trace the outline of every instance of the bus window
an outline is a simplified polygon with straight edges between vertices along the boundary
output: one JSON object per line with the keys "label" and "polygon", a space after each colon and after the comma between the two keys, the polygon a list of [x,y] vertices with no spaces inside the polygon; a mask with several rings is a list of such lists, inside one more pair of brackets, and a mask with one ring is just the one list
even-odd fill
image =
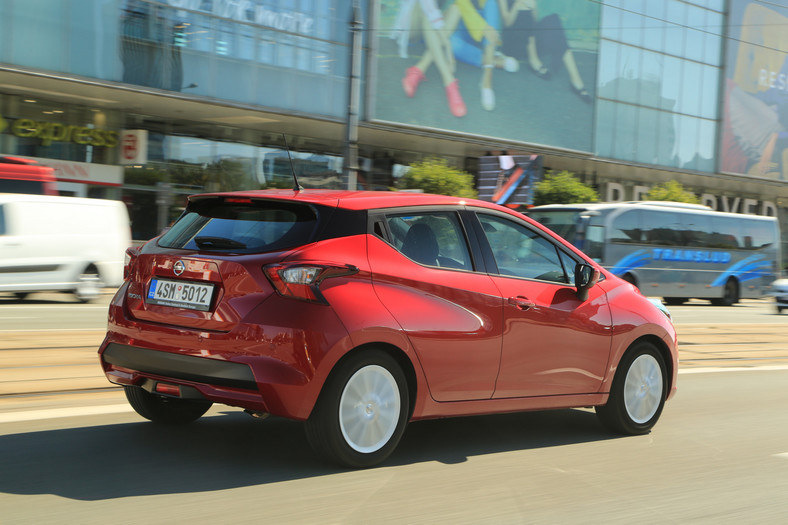
{"label": "bus window", "polygon": [[680,229],[680,242],[683,246],[692,247],[708,247],[708,237],[711,225],[710,218],[706,215],[686,213],[682,218]]}
{"label": "bus window", "polygon": [[661,211],[641,210],[644,238],[645,243],[654,245],[669,246],[676,246],[681,245],[681,232],[682,226],[678,216],[674,213],[670,212]]}
{"label": "bus window", "polygon": [[601,262],[603,258],[605,238],[604,240],[605,231],[602,217],[596,216],[590,218],[589,222],[586,228],[586,234],[584,246],[584,252],[590,257],[596,261]]}
{"label": "bus window", "polygon": [[617,243],[623,243],[627,244],[644,242],[642,224],[642,210],[630,210],[622,213],[614,218],[610,234],[610,242]]}
{"label": "bus window", "polygon": [[776,242],[774,234],[774,230],[769,223],[763,222],[753,222],[746,223],[743,228],[743,248],[751,250],[755,250],[771,246]]}
{"label": "bus window", "polygon": [[741,232],[740,223],[736,218],[726,217],[711,217],[711,223],[710,232],[707,239],[707,247],[722,249],[737,249],[744,246],[745,242],[740,242]]}

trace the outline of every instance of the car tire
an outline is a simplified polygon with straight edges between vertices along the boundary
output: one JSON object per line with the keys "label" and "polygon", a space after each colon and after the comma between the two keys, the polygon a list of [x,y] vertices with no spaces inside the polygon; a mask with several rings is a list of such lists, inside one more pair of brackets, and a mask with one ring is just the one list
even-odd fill
{"label": "car tire", "polygon": [[185,424],[196,420],[206,413],[213,403],[207,401],[200,401],[171,398],[149,393],[140,387],[132,386],[124,386],[126,397],[133,409],[141,416],[153,422],[167,424]]}
{"label": "car tire", "polygon": [[409,415],[409,395],[406,377],[402,369],[393,357],[383,351],[374,349],[359,352],[340,364],[330,375],[305,426],[308,441],[317,454],[332,462],[355,468],[371,467],[385,460],[395,449],[404,432]]}
{"label": "car tire", "polygon": [[661,414],[667,395],[667,379],[664,358],[653,344],[646,342],[640,342],[633,346],[622,358],[613,381],[607,405],[596,407],[596,412],[601,422],[610,430],[621,434],[634,435],[645,434],[655,425]]}
{"label": "car tire", "polygon": [[784,308],[780,306],[776,306],[777,314],[781,314]]}
{"label": "car tire", "polygon": [[97,298],[100,294],[103,285],[96,267],[90,264],[78,277],[77,283],[73,292],[77,300],[82,303],[87,303]]}

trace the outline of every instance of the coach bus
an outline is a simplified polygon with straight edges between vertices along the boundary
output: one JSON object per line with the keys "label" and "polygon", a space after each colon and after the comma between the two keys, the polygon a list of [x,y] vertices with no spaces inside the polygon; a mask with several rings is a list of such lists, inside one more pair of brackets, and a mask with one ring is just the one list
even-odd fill
{"label": "coach bus", "polygon": [[14,193],[48,195],[58,195],[55,176],[53,168],[44,165],[34,160],[10,156],[0,156],[0,193]]}
{"label": "coach bus", "polygon": [[618,276],[638,287],[644,295],[662,297],[667,304],[682,304],[690,298],[708,299],[715,305],[733,305],[741,298],[756,298],[765,295],[768,285],[778,277],[780,265],[780,235],[777,219],[773,217],[717,212],[706,206],[658,201],[640,202],[536,206],[528,211],[528,215],[556,232]]}

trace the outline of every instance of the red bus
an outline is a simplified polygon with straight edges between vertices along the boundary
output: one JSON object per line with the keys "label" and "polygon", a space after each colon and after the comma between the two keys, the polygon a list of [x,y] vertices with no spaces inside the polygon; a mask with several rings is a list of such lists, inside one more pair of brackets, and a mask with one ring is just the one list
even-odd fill
{"label": "red bus", "polygon": [[51,195],[58,195],[53,168],[46,166],[34,160],[9,156],[0,156],[0,193],[17,193]]}

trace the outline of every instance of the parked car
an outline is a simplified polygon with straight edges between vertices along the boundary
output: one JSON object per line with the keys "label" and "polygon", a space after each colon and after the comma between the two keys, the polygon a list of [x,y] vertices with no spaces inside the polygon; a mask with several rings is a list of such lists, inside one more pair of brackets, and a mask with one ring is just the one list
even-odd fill
{"label": "parked car", "polygon": [[769,294],[773,296],[774,295],[777,313],[780,314],[784,309],[788,309],[788,278],[782,277],[772,282],[769,288]]}
{"label": "parked car", "polygon": [[34,291],[63,291],[73,293],[79,301],[90,301],[99,295],[103,287],[119,287],[123,282],[124,253],[131,244],[129,218],[125,204],[121,201],[26,194],[0,194],[0,292],[11,292],[22,298]]}
{"label": "parked car", "polygon": [[441,417],[594,406],[602,422],[616,433],[643,434],[653,427],[677,385],[677,337],[669,316],[629,284],[611,274],[545,228],[512,210],[486,202],[426,194],[379,192],[265,190],[190,196],[185,211],[168,232],[128,252],[127,279],[110,304],[108,332],[98,352],[108,380],[123,386],[130,404],[141,416],[159,423],[185,423],[198,419],[215,402],[242,408],[255,415],[269,414],[304,421],[308,440],[317,453],[343,465],[365,468],[385,460],[396,447],[409,421]]}

